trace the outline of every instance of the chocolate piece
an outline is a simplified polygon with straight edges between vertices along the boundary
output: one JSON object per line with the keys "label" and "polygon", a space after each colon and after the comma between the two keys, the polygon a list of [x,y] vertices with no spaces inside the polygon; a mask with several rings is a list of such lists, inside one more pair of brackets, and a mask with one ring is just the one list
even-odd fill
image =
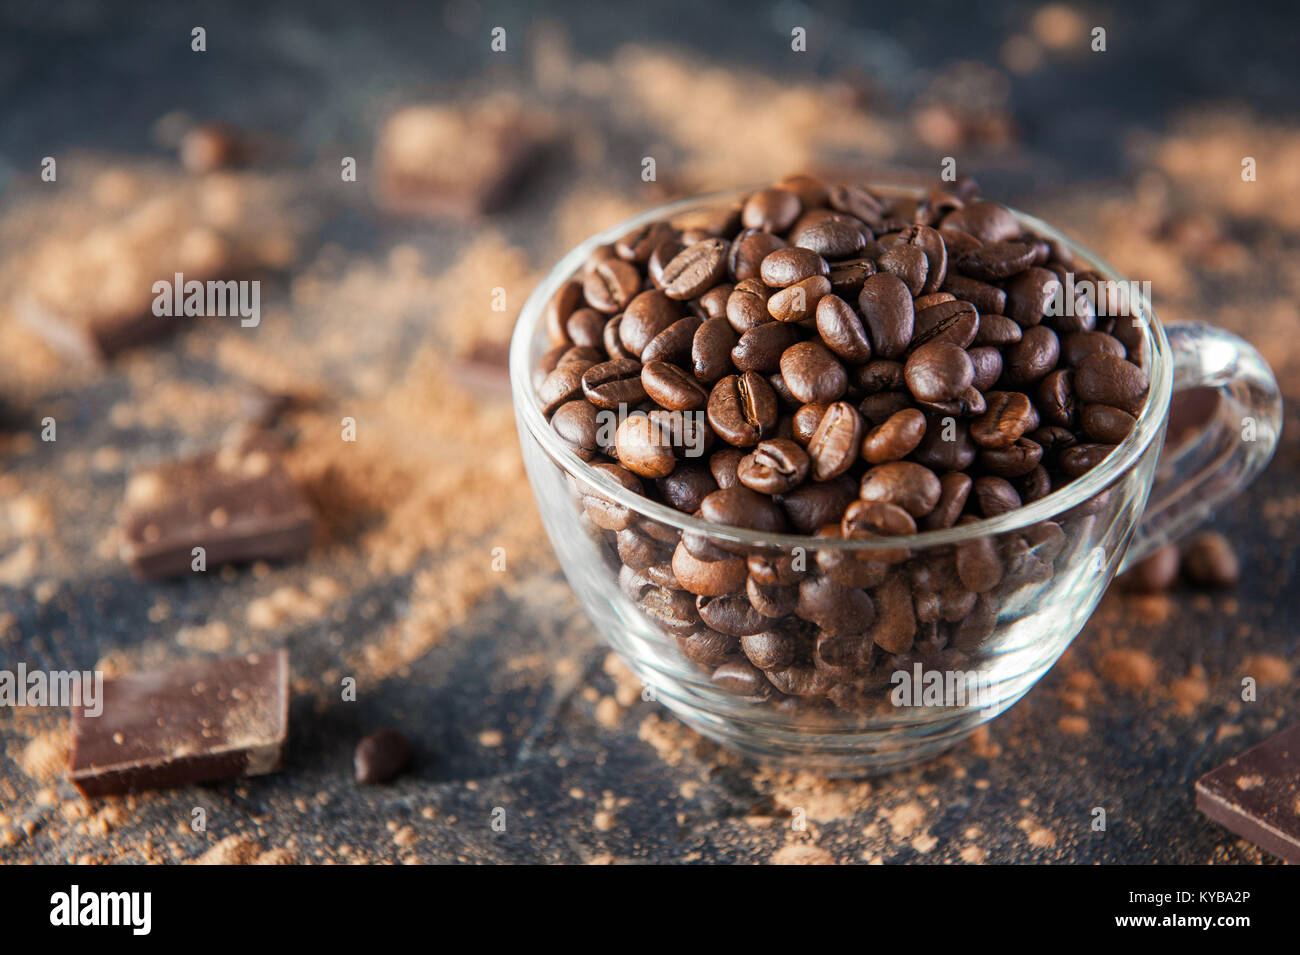
{"label": "chocolate piece", "polygon": [[1199,811],[1262,849],[1291,863],[1300,863],[1300,723],[1277,734],[1201,777],[1196,784],[1196,803]]}
{"label": "chocolate piece", "polygon": [[92,797],[269,773],[281,767],[288,728],[288,652],[282,650],[225,659],[191,661],[166,670],[128,675],[104,681],[100,716],[89,716],[79,707],[72,714],[73,743],[69,761],[69,778],[85,796]]}
{"label": "chocolate piece", "polygon": [[491,98],[468,106],[422,105],[406,107],[392,115],[381,130],[376,152],[377,194],[380,205],[398,214],[475,216],[495,211],[505,204],[549,135],[549,122],[507,98]]}
{"label": "chocolate piece", "polygon": [[171,334],[179,327],[176,319],[157,316],[146,310],[112,312],[88,310],[80,313],[63,312],[42,306],[29,298],[19,302],[17,313],[22,322],[36,332],[53,348],[80,361],[91,363],[103,362],[124,350],[153,342]]}
{"label": "chocolate piece", "polygon": [[288,476],[275,452],[266,446],[245,445],[174,462],[134,475],[128,485],[122,535],[122,557],[138,577],[158,579],[191,572],[195,562],[194,547],[204,547],[205,570],[224,563],[258,559],[281,559],[299,556],[311,546],[316,522],[308,501]]}

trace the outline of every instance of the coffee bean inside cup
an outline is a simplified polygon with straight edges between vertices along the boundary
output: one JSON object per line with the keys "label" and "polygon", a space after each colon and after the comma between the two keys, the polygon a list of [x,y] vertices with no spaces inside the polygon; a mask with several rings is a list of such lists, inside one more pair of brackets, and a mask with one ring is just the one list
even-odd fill
{"label": "coffee bean inside cup", "polygon": [[[1072,519],[1086,528],[1106,502],[1105,491],[1056,519],[993,536],[980,528],[1066,487],[1105,462],[1134,432],[1150,393],[1150,355],[1142,317],[1109,307],[1128,302],[1058,242],[1030,231],[1005,207],[980,198],[972,182],[942,183],[919,199],[858,183],[836,184],[800,174],[753,193],[707,220],[652,222],[597,250],[547,307],[549,350],[533,375],[540,403],[556,435],[599,479],[572,478],[585,527],[605,545],[626,597],[700,677],[700,691],[813,714],[836,708],[858,716],[889,715],[889,673],[918,664],[943,670],[980,663],[998,634],[999,613],[1026,602],[1024,588],[1044,587],[1071,554]],[[615,486],[718,527],[683,532],[608,497]],[[1235,571],[1215,548],[1203,544],[1189,563],[1204,580],[1228,579]],[[942,545],[902,543],[916,533],[954,530],[962,537]],[[805,535],[802,547],[775,547],[763,538],[776,533]]]}

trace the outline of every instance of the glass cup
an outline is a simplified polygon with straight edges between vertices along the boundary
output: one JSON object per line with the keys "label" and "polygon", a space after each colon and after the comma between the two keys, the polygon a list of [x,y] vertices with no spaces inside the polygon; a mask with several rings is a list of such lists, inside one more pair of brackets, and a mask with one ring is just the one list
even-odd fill
{"label": "glass cup", "polygon": [[[864,775],[897,768],[939,754],[1012,705],[1053,665],[1083,626],[1115,574],[1199,524],[1212,509],[1241,491],[1270,461],[1281,429],[1281,401],[1271,369],[1248,343],[1221,330],[1192,322],[1161,326],[1144,296],[1130,296],[1129,309],[1141,334],[1151,390],[1132,431],[1101,463],[1058,490],[1002,515],[909,536],[865,539],[762,533],[711,524],[637,494],[577,455],[548,424],[534,389],[534,370],[548,346],[545,307],[562,284],[579,273],[591,252],[654,220],[677,219],[740,200],[744,191],[668,203],[591,238],[566,255],[526,301],[512,339],[510,369],[514,405],[526,468],[551,542],[567,578],[597,630],[644,683],[648,693],[699,732],[762,762],[829,775]],[[1047,224],[1016,211],[1022,226],[1071,250],[1077,269],[1090,268],[1108,282],[1122,282],[1115,270]],[[1176,441],[1163,441],[1175,391],[1201,419]],[[711,565],[708,584],[686,588],[675,571],[702,559]],[[895,195],[919,194],[902,186],[882,189]]]}

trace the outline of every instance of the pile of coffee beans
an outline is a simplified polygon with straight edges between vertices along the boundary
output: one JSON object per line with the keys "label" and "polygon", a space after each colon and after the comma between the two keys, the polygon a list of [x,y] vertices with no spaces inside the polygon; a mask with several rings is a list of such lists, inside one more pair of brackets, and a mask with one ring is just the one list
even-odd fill
{"label": "pile of coffee beans", "polygon": [[[1148,392],[1144,331],[1122,296],[1056,242],[1025,231],[1006,207],[978,198],[972,182],[949,183],[920,197],[894,198],[865,187],[794,174],[736,204],[647,225],[598,250],[549,303],[545,319],[552,345],[534,373],[536,392],[554,430],[574,452],[626,488],[717,525],[822,538],[888,537],[945,528],[1005,513],[1050,493],[1099,464],[1132,429]],[[642,519],[591,493],[584,509],[621,561],[621,582],[648,617],[676,637],[688,659],[713,671],[713,683],[750,698],[815,697],[855,710],[883,667],[906,663],[911,650],[969,652],[992,632],[999,594],[1032,562],[1041,578],[1062,546],[1060,526],[1045,521],[1011,540],[979,538],[918,561],[903,548],[852,555],[821,549],[805,568],[793,554],[755,553]]]}

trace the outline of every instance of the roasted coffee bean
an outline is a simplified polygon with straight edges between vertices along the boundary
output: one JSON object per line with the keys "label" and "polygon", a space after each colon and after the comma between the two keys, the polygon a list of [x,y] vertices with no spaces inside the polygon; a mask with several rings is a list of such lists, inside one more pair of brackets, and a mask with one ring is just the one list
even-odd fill
{"label": "roasted coffee bean", "polygon": [[1116,318],[1110,333],[1122,343],[1126,351],[1126,358],[1144,370],[1149,367],[1148,343],[1149,339],[1146,333],[1146,321],[1144,317],[1135,315],[1121,315]]}
{"label": "roasted coffee bean", "polygon": [[862,444],[862,457],[871,464],[881,464],[902,459],[914,450],[925,435],[926,423],[924,414],[916,409],[903,409],[892,415],[885,421],[868,432]]}
{"label": "roasted coffee bean", "polygon": [[978,456],[980,464],[993,475],[1009,478],[1023,476],[1033,470],[1041,461],[1043,454],[1042,447],[1030,439],[1022,437],[1010,445],[1000,448],[987,448],[981,449]]}
{"label": "roasted coffee bean", "polygon": [[974,480],[973,489],[980,512],[985,517],[994,517],[1015,509],[1021,506],[1021,499],[1014,486],[1004,478],[989,476],[984,476]]}
{"label": "roasted coffee bean", "polygon": [[774,321],[767,306],[773,292],[757,279],[749,278],[739,282],[727,298],[726,316],[728,321],[737,334],[742,334],[755,327]]}
{"label": "roasted coffee bean", "polygon": [[592,363],[583,361],[573,361],[560,364],[547,375],[538,391],[538,397],[543,407],[543,414],[551,415],[563,404],[582,395],[582,377]]}
{"label": "roasted coffee bean", "polygon": [[875,229],[884,219],[884,203],[864,187],[859,185],[834,185],[828,191],[828,202],[834,210],[851,215]]}
{"label": "roasted coffee bean", "polygon": [[832,214],[799,228],[791,234],[791,241],[794,246],[810,249],[828,261],[842,260],[861,254],[865,247],[868,236],[863,232],[862,227],[848,218]]}
{"label": "roasted coffee bean", "polygon": [[837,401],[829,405],[808,445],[808,452],[812,460],[811,474],[815,481],[826,481],[847,471],[859,454],[864,428],[864,420],[851,403],[843,401]]}
{"label": "roasted coffee bean", "polygon": [[681,301],[697,297],[721,280],[726,273],[729,243],[721,238],[709,238],[687,246],[679,252],[665,265],[662,277],[664,294],[672,299]]}
{"label": "roasted coffee bean", "polygon": [[847,300],[856,300],[867,278],[876,273],[877,269],[873,260],[864,258],[834,263],[828,276],[832,286],[832,293]]}
{"label": "roasted coffee bean", "polygon": [[813,661],[815,670],[834,681],[841,682],[852,681],[858,674],[866,671],[870,665],[872,650],[872,642],[856,634],[846,635],[823,632],[818,633],[814,644]]}
{"label": "roasted coffee bean", "polygon": [[676,462],[670,438],[658,424],[647,415],[633,414],[623,420],[616,432],[615,443],[619,461],[625,468],[642,477],[663,477],[672,471]]}
{"label": "roasted coffee bean", "polygon": [[1076,421],[1076,404],[1073,381],[1073,372],[1068,369],[1058,369],[1045,376],[1037,389],[1038,405],[1042,418],[1050,424],[1071,428]]}
{"label": "roasted coffee bean", "polygon": [[783,618],[793,614],[798,595],[797,588],[792,586],[771,586],[760,584],[751,577],[746,582],[746,595],[752,607],[759,613],[768,618]]}
{"label": "roasted coffee bean", "polygon": [[973,365],[963,348],[948,342],[934,342],[924,345],[912,352],[905,365],[904,374],[909,391],[920,401],[933,402],[947,401],[956,398],[972,384],[974,373]]}
{"label": "roasted coffee bean", "polygon": [[744,661],[730,661],[716,668],[711,677],[711,682],[724,691],[749,700],[760,701],[769,699],[774,693],[773,687],[761,670]]}
{"label": "roasted coffee bean", "polygon": [[1022,337],[1022,331],[1020,326],[1006,316],[986,313],[979,316],[978,329],[973,341],[975,346],[992,346],[996,348],[1002,348],[1020,341]]}
{"label": "roasted coffee bean", "polygon": [[701,319],[695,316],[689,316],[675,322],[652,339],[641,352],[641,360],[643,364],[659,361],[669,362],[684,366],[691,355],[694,336],[702,323]]}
{"label": "roasted coffee bean", "polygon": [[731,351],[738,342],[738,337],[726,319],[714,318],[703,322],[695,331],[691,347],[691,355],[694,373],[700,381],[711,384],[732,373],[734,367],[731,357]]}
{"label": "roasted coffee bean", "polygon": [[[845,587],[867,589],[877,586],[887,577],[891,570],[891,564],[883,560],[868,559],[865,554],[851,551],[823,548],[817,548],[815,559],[818,571],[831,580]],[[842,538],[842,530],[838,523],[825,526],[817,532],[816,537],[833,540]],[[902,548],[889,548],[882,552],[884,556],[896,561],[906,559]],[[877,552],[873,550],[870,556],[875,557]]]}
{"label": "roasted coffee bean", "polygon": [[824,258],[807,248],[789,247],[771,252],[762,261],[760,267],[760,278],[768,287],[783,289],[810,278],[827,276],[830,270]]}
{"label": "roasted coffee bean", "polygon": [[799,403],[819,402],[828,403],[835,401],[845,392],[848,382],[845,370],[832,353],[821,344],[814,342],[800,342],[791,346],[783,352],[780,362],[781,374],[790,392]]}
{"label": "roasted coffee bean", "polygon": [[1116,445],[1110,444],[1085,443],[1075,445],[1062,451],[1057,457],[1058,465],[1065,474],[1071,477],[1078,477],[1086,473],[1099,464],[1115,449]]}
{"label": "roasted coffee bean", "polygon": [[575,310],[581,306],[583,298],[583,284],[575,280],[571,280],[560,287],[548,302],[545,312],[545,322],[550,342],[554,345],[568,344],[567,323],[569,318]]}
{"label": "roasted coffee bean", "polygon": [[769,373],[778,371],[781,354],[801,337],[796,325],[773,321],[750,329],[742,334],[731,355],[735,367],[742,372],[752,371]]}
{"label": "roasted coffee bean", "polygon": [[632,526],[619,532],[616,539],[616,548],[620,559],[624,565],[637,571],[644,572],[654,565],[662,562],[665,556],[664,548],[654,539],[643,531]]}
{"label": "roasted coffee bean", "polygon": [[623,315],[619,314],[609,319],[604,327],[602,335],[602,344],[609,359],[636,358],[622,343],[620,333]]}
{"label": "roasted coffee bean", "polygon": [[742,221],[745,227],[761,229],[773,233],[783,233],[791,227],[802,211],[802,205],[798,196],[788,190],[777,187],[772,187],[759,190],[749,197],[743,208]]}
{"label": "roasted coffee bean", "polygon": [[357,782],[366,785],[387,783],[401,773],[410,765],[412,757],[412,746],[408,737],[397,729],[385,728],[364,737],[357,745],[354,752],[354,774]]}
{"label": "roasted coffee bean", "polygon": [[799,583],[799,596],[796,613],[800,618],[813,623],[828,633],[843,635],[863,634],[870,628],[875,616],[875,609],[871,599],[863,590],[839,584],[825,577],[808,577]]}
{"label": "roasted coffee bean", "polygon": [[647,345],[659,334],[681,318],[679,306],[659,290],[649,290],[635,296],[625,310],[619,326],[620,341],[626,349],[638,358]]}
{"label": "roasted coffee bean", "polygon": [[975,347],[967,350],[968,356],[971,360],[974,372],[972,386],[978,390],[985,392],[991,390],[1001,376],[1003,365],[1002,354],[998,349],[991,347]]}
{"label": "roasted coffee bean", "polygon": [[1018,392],[992,392],[985,395],[988,406],[985,412],[970,423],[970,434],[975,443],[986,448],[1003,448],[1015,443],[1029,428],[1032,421],[1032,406],[1028,396]]}
{"label": "roasted coffee bean", "polygon": [[1004,314],[1006,303],[1006,293],[996,286],[955,273],[950,270],[945,279],[942,289],[951,293],[957,298],[973,304],[981,314]]}
{"label": "roasted coffee bean", "polygon": [[875,624],[870,631],[871,641],[887,653],[904,653],[911,649],[917,628],[913,602],[913,594],[903,579],[897,576],[891,576],[874,591],[874,600],[876,612]]}
{"label": "roasted coffee bean", "polygon": [[699,627],[700,617],[696,609],[695,599],[687,591],[655,586],[651,586],[643,592],[638,602],[638,607],[645,616],[658,625],[671,633],[682,634],[688,633]]}
{"label": "roasted coffee bean", "polygon": [[792,554],[751,554],[747,559],[747,566],[751,577],[760,584],[770,587],[782,587],[796,584],[806,575],[807,571],[796,566],[803,564]]}
{"label": "roasted coffee bean", "polygon": [[1085,433],[1096,442],[1118,445],[1127,437],[1136,423],[1136,418],[1125,411],[1105,405],[1091,404],[1084,407],[1080,417],[1080,423]]}
{"label": "roasted coffee bean", "polygon": [[[894,504],[881,501],[859,501],[854,502],[845,510],[840,529],[842,537],[849,539],[861,539],[910,535],[916,533],[917,527],[915,520],[906,510]],[[911,555],[907,548],[874,549],[869,553],[870,561],[885,564],[894,564],[907,560]]]}
{"label": "roasted coffee bean", "polygon": [[1183,568],[1190,580],[1203,587],[1220,588],[1235,586],[1240,578],[1240,565],[1236,554],[1229,540],[1218,532],[1208,531],[1197,534],[1189,541],[1183,554]]}
{"label": "roasted coffee bean", "polygon": [[871,346],[862,320],[850,305],[843,299],[833,294],[826,294],[819,300],[816,311],[817,330],[827,348],[847,362],[858,364],[868,361],[871,357]]}
{"label": "roasted coffee bean", "polygon": [[1098,331],[1068,333],[1061,341],[1061,356],[1064,363],[1073,367],[1079,364],[1090,355],[1098,353],[1111,355],[1121,359],[1126,358],[1127,354],[1125,347],[1118,339],[1104,332]]}
{"label": "roasted coffee bean", "polygon": [[1022,501],[1026,504],[1031,503],[1044,497],[1052,491],[1052,483],[1050,473],[1040,464],[1019,480],[1019,490]]}
{"label": "roasted coffee bean", "polygon": [[689,461],[679,461],[671,474],[656,480],[656,485],[662,498],[669,506],[686,513],[695,513],[706,495],[719,488],[708,467],[701,463]]}
{"label": "roasted coffee bean", "polygon": [[800,697],[819,697],[824,695],[832,685],[832,677],[812,666],[791,666],[767,671],[767,678],[776,689],[791,698]]}
{"label": "roasted coffee bean", "polygon": [[647,262],[658,245],[673,236],[673,229],[665,222],[655,222],[638,228],[620,238],[615,244],[615,251],[623,260],[639,264]]}
{"label": "roasted coffee bean", "polygon": [[753,665],[761,670],[771,670],[790,666],[799,657],[800,641],[794,634],[783,631],[768,630],[740,637],[740,646],[743,653]]}
{"label": "roasted coffee bean", "polygon": [[900,242],[887,249],[877,260],[878,272],[891,274],[901,279],[913,297],[920,295],[927,282],[927,273],[928,265],[925,252],[917,246]]}
{"label": "roasted coffee bean", "polygon": [[641,368],[641,382],[646,394],[664,408],[679,411],[691,411],[703,408],[707,404],[709,395],[689,371],[666,361],[651,361]]}
{"label": "roasted coffee bean", "polygon": [[1053,330],[1041,325],[1036,325],[1024,330],[1021,341],[1009,347],[1004,353],[1003,377],[1007,384],[1016,388],[1035,384],[1055,368],[1059,357],[1059,341]]}
{"label": "roasted coffee bean", "polygon": [[940,478],[940,495],[934,509],[921,520],[922,530],[940,530],[954,526],[964,510],[973,483],[971,478],[962,471],[948,472]]}
{"label": "roasted coffee bean", "polygon": [[996,630],[997,612],[995,605],[987,597],[980,597],[970,612],[953,628],[950,646],[957,650],[969,653],[979,648]]}
{"label": "roasted coffee bean", "polygon": [[774,185],[794,193],[799,197],[803,208],[808,211],[827,206],[829,199],[827,183],[815,176],[801,173],[794,173],[783,177]]}
{"label": "roasted coffee bean", "polygon": [[790,524],[798,533],[811,534],[828,524],[839,520],[846,507],[856,496],[856,483],[846,476],[832,480],[806,483],[779,497],[779,502]]}
{"label": "roasted coffee bean", "polygon": [[1082,360],[1075,370],[1074,379],[1075,390],[1080,399],[1086,403],[1109,405],[1133,413],[1139,410],[1144,402],[1149,386],[1147,374],[1133,362],[1108,354],[1097,353],[1089,356]]}
{"label": "roasted coffee bean", "polygon": [[851,375],[852,384],[869,396],[884,391],[902,391],[905,387],[904,369],[902,363],[890,360],[877,359],[852,370]]}
{"label": "roasted coffee bean", "polygon": [[701,320],[726,317],[726,306],[731,293],[735,287],[734,283],[725,282],[714,286],[689,304]]}
{"label": "roasted coffee bean", "polygon": [[829,280],[823,276],[812,276],[774,293],[767,303],[768,312],[778,322],[800,322],[812,316],[822,297],[830,293],[831,287]]}
{"label": "roasted coffee bean", "polygon": [[980,536],[955,545],[956,570],[958,577],[966,589],[977,594],[984,593],[995,588],[1002,579],[1003,569],[995,538]]}
{"label": "roasted coffee bean", "polygon": [[[624,530],[632,524],[633,516],[627,508],[612,501],[594,489],[583,497],[584,512],[597,526],[605,530],[618,531]],[[643,485],[637,476],[620,465],[607,462],[595,462],[592,466],[601,474],[616,485],[638,494],[643,493]]]}
{"label": "roasted coffee bean", "polygon": [[575,345],[596,348],[603,347],[603,333],[607,317],[591,308],[582,308],[575,311],[569,318],[566,324],[566,330],[568,337]]}
{"label": "roasted coffee bean", "polygon": [[1057,275],[1046,269],[1034,267],[1028,269],[1007,282],[1005,288],[1007,301],[1005,314],[1021,326],[1028,327],[1039,324],[1053,303],[1061,294],[1061,285]]}
{"label": "roasted coffee bean", "polygon": [[1177,546],[1167,545],[1160,548],[1128,570],[1118,578],[1120,585],[1126,590],[1138,593],[1152,594],[1161,593],[1169,589],[1176,581],[1180,566],[1180,556]]}
{"label": "roasted coffee bean", "polygon": [[729,375],[714,386],[707,399],[707,414],[709,423],[718,436],[728,443],[738,447],[751,447],[770,434],[776,427],[779,415],[776,395],[768,381],[755,371],[747,371],[740,375]]}
{"label": "roasted coffee bean", "polygon": [[918,223],[907,228],[899,235],[899,243],[918,248],[924,253],[927,263],[925,280],[918,294],[927,295],[937,292],[942,286],[947,274],[947,250],[942,235],[935,229]]}
{"label": "roasted coffee bean", "polygon": [[781,532],[785,527],[785,521],[781,510],[767,497],[742,486],[734,486],[729,488],[723,488],[708,495],[701,504],[700,514],[703,519],[711,523],[743,528],[763,532]]}
{"label": "roasted coffee bean", "polygon": [[874,466],[862,476],[858,497],[864,501],[881,501],[897,505],[916,518],[922,517],[931,512],[937,504],[941,491],[940,479],[930,469],[914,462],[897,461]]}
{"label": "roasted coffee bean", "polygon": [[967,233],[984,243],[997,243],[1013,238],[1020,233],[1019,226],[1014,217],[1006,208],[996,203],[983,200],[975,200],[945,216],[942,221],[941,230],[953,230]]}
{"label": "roasted coffee bean", "polygon": [[634,359],[616,359],[586,368],[579,377],[581,392],[592,405],[604,409],[615,410],[620,407],[633,408],[646,399],[646,393],[641,379],[642,370],[641,363]]}
{"label": "roasted coffee bean", "polygon": [[956,266],[963,274],[984,281],[1000,281],[1016,275],[1028,269],[1035,262],[1035,248],[1030,244],[1018,241],[1006,241],[986,244],[957,258]]}
{"label": "roasted coffee bean", "polygon": [[641,277],[634,265],[616,258],[599,262],[588,272],[583,282],[583,294],[590,307],[609,316],[623,310],[640,290]]}
{"label": "roasted coffee bean", "polygon": [[[687,553],[699,561],[710,562],[725,561],[735,556],[732,552],[717,546],[707,534],[691,531],[682,531],[680,537],[680,543]],[[684,586],[677,582],[676,575],[671,582],[674,587]],[[698,512],[692,516],[699,517]]]}
{"label": "roasted coffee bean", "polygon": [[719,489],[723,489],[737,486],[739,482],[737,475],[739,462],[744,458],[746,452],[733,448],[724,448],[712,454],[709,458],[709,469]]}
{"label": "roasted coffee bean", "polygon": [[566,444],[585,460],[589,460],[598,452],[597,434],[599,429],[598,408],[586,400],[574,400],[565,403],[556,410],[551,419],[551,426]]}
{"label": "roasted coffee bean", "polygon": [[910,348],[914,350],[932,342],[947,342],[965,350],[976,340],[981,323],[980,315],[970,303],[954,300],[933,305],[915,312],[914,333]]}
{"label": "roasted coffee bean", "polygon": [[903,357],[911,341],[914,327],[913,298],[904,282],[896,276],[884,272],[866,278],[859,297],[859,306],[865,322],[873,352],[878,358],[895,359]]}
{"label": "roasted coffee bean", "polygon": [[705,627],[678,638],[678,643],[687,659],[701,666],[713,668],[732,661],[739,651],[739,640],[734,636],[720,633]]}
{"label": "roasted coffee bean", "polygon": [[[790,390],[781,373],[777,371],[767,377],[783,409],[800,404],[798,400]],[[773,437],[792,437],[792,430],[789,426],[789,420],[783,417],[778,423],[776,431],[780,432],[784,424],[787,433],[781,434],[774,433]]]}
{"label": "roasted coffee bean", "polygon": [[788,246],[785,240],[771,232],[752,228],[744,231],[733,240],[729,249],[727,261],[729,275],[738,282],[748,279],[758,279],[760,275],[760,265],[765,257],[778,249]]}
{"label": "roasted coffee bean", "polygon": [[752,453],[743,458],[737,469],[737,477],[744,486],[761,493],[775,495],[789,491],[804,481],[810,469],[810,459],[804,449],[793,440],[785,439],[761,441]]}
{"label": "roasted coffee bean", "polygon": [[897,392],[885,392],[869,395],[859,403],[858,408],[867,428],[882,424],[898,412],[913,407],[914,403],[911,394],[905,390]]}
{"label": "roasted coffee bean", "polygon": [[927,415],[926,433],[912,456],[916,462],[939,472],[966,470],[975,460],[977,449],[970,436],[968,422],[947,415]]}
{"label": "roasted coffee bean", "polygon": [[696,609],[699,616],[708,626],[721,633],[737,637],[741,637],[762,632],[771,627],[772,621],[753,608],[744,593],[724,596],[699,596],[696,600]]}
{"label": "roasted coffee bean", "polygon": [[697,559],[680,542],[672,557],[672,571],[681,587],[697,595],[718,596],[738,592],[749,575],[743,558],[732,556],[728,558],[710,562]]}

